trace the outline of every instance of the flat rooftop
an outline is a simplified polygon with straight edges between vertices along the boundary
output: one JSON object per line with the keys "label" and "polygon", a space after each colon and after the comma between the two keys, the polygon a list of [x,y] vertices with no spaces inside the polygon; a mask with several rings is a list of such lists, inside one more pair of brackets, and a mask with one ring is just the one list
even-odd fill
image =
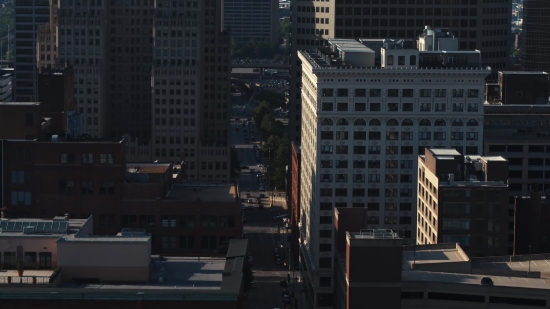
{"label": "flat rooftop", "polygon": [[0,238],[3,237],[56,237],[73,234],[77,232],[83,227],[87,220],[88,219],[70,219],[66,221],[61,221],[61,219],[53,220],[55,219],[38,219],[30,218],[28,219],[0,219]]}
{"label": "flat rooftop", "polygon": [[461,156],[461,154],[455,149],[440,149],[430,148],[429,151],[436,156]]}
{"label": "flat rooftop", "polygon": [[199,258],[179,257],[167,257],[160,261],[154,261],[154,268],[151,273],[150,282],[146,283],[126,284],[125,283],[115,284],[108,283],[102,284],[78,284],[68,283],[61,286],[64,288],[96,289],[111,290],[139,289],[152,290],[186,290],[190,291],[199,290],[220,290],[222,285],[222,276],[226,260],[224,259]]}
{"label": "flat rooftop", "polygon": [[207,202],[236,202],[236,190],[235,186],[229,184],[213,185],[198,185],[176,184],[172,186],[167,198],[170,199],[186,201],[194,201],[199,200]]}
{"label": "flat rooftop", "polygon": [[231,74],[260,74],[261,70],[258,68],[232,68]]}
{"label": "flat rooftop", "polygon": [[140,172],[138,173],[155,174],[162,174],[166,172],[170,167],[170,163],[153,163],[149,164],[137,163],[127,163],[126,168],[127,172],[133,173]]}

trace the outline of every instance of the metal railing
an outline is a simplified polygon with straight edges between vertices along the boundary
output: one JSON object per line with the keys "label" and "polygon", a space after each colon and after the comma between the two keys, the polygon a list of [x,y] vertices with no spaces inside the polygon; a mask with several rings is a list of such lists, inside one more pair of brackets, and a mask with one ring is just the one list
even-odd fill
{"label": "metal railing", "polygon": [[398,234],[392,230],[388,229],[368,229],[364,230],[360,230],[359,237],[371,238],[384,239],[396,239],[400,238]]}
{"label": "metal railing", "polygon": [[0,284],[10,284],[14,285],[23,284],[50,284],[50,276],[20,276],[22,277],[16,276],[6,276],[4,277],[0,277]]}

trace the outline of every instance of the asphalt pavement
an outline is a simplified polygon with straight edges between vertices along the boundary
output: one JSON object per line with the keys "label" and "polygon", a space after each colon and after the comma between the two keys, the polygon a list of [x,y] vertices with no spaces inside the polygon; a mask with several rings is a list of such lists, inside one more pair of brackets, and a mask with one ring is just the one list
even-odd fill
{"label": "asphalt pavement", "polygon": [[[270,208],[271,200],[271,192],[265,191],[259,191],[259,179],[254,172],[263,171],[257,165],[254,145],[260,147],[258,132],[252,125],[243,127],[240,121],[232,120],[232,142],[237,150],[242,167],[247,165],[250,169],[243,169],[239,178],[240,191],[243,198],[248,193],[254,202],[263,193],[266,197],[261,200],[264,208],[260,209],[258,204],[243,202],[244,206],[253,206],[253,209],[245,209],[247,222],[243,225],[249,239],[249,252],[253,257],[252,269],[256,288],[248,291],[248,299],[243,303],[243,308],[285,308],[282,297],[282,289],[279,281],[287,279],[287,274],[293,275],[288,266],[276,265],[274,249],[283,239],[278,231],[284,232],[284,228],[277,228],[276,225],[283,225],[282,219],[273,219],[279,213],[286,213],[283,205],[280,201],[275,201],[274,206]],[[252,116],[252,107],[244,109],[240,106],[233,109],[239,119],[246,120],[246,113]],[[247,136],[250,140],[251,128],[256,137],[256,142],[245,143],[245,127]],[[288,258],[287,254],[282,258]],[[254,170],[252,174],[250,168]],[[234,130],[238,127],[239,131]]]}

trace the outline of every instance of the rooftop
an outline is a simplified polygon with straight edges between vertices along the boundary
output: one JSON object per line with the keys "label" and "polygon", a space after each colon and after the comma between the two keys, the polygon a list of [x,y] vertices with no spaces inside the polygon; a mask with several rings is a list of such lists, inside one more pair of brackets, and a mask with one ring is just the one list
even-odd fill
{"label": "rooftop", "polygon": [[68,235],[76,233],[83,227],[87,220],[88,219],[67,219],[64,217],[57,217],[51,220],[43,219],[0,219],[0,237],[8,237],[6,236],[15,237],[58,237],[64,235]]}
{"label": "rooftop", "polygon": [[167,198],[170,199],[185,201],[196,201],[198,200],[206,202],[236,202],[236,187],[230,184],[211,185],[201,184],[194,185],[186,184],[174,184],[168,194]]}
{"label": "rooftop", "polygon": [[440,149],[430,148],[429,151],[433,154],[437,156],[460,156],[461,154],[455,149]]}
{"label": "rooftop", "polygon": [[366,230],[362,230],[361,229],[359,233],[349,233],[351,239],[401,239],[397,233],[392,230],[388,229],[368,229]]}

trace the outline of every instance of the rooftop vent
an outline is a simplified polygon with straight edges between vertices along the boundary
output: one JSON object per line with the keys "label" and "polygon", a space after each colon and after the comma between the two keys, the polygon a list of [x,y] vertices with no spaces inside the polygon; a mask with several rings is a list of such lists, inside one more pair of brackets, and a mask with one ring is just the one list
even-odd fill
{"label": "rooftop vent", "polygon": [[54,223],[55,222],[59,222],[68,221],[68,216],[57,216],[53,218]]}
{"label": "rooftop vent", "polygon": [[27,227],[23,227],[23,234],[34,234],[35,232],[35,227],[33,226],[25,226]]}

